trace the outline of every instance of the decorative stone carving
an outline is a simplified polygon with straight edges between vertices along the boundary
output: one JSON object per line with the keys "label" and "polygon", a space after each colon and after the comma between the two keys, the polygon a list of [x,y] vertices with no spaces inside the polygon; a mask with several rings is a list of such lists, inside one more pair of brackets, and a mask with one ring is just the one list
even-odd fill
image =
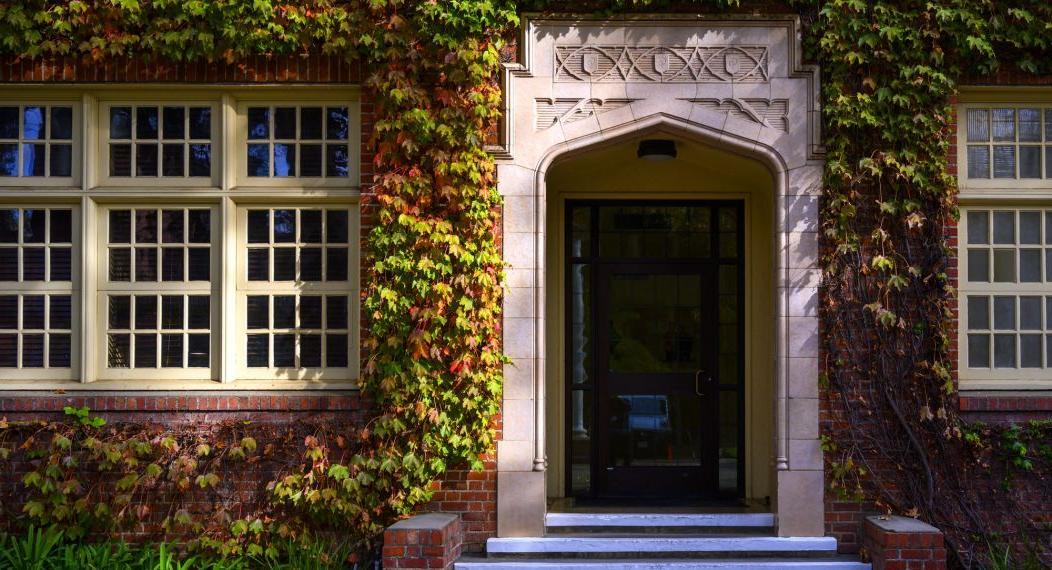
{"label": "decorative stone carving", "polygon": [[646,82],[669,83],[713,83],[734,82],[757,83],[769,81],[768,68],[769,52],[766,46],[598,46],[555,46],[555,82]]}
{"label": "decorative stone carving", "polygon": [[615,98],[611,99],[583,98],[538,98],[536,102],[536,130],[543,130],[549,128],[558,123],[569,123],[577,121],[620,108],[634,101],[634,99]]}
{"label": "decorative stone carving", "polygon": [[687,99],[687,100],[714,111],[726,112],[737,118],[750,121],[785,132],[789,131],[789,108],[787,99],[743,99],[727,98],[723,99],[707,98]]}

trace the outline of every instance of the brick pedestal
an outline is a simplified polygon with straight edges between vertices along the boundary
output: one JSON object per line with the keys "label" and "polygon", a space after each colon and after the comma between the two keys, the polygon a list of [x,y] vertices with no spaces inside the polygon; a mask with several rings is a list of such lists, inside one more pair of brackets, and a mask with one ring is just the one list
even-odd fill
{"label": "brick pedestal", "polygon": [[415,516],[398,522],[388,528],[384,533],[383,562],[383,569],[408,568],[452,569],[455,561],[460,557],[464,535],[459,515],[443,513],[429,513]]}
{"label": "brick pedestal", "polygon": [[871,516],[866,518],[863,524],[863,545],[870,555],[873,570],[946,570],[946,554],[943,535],[937,528],[915,519],[896,516]]}

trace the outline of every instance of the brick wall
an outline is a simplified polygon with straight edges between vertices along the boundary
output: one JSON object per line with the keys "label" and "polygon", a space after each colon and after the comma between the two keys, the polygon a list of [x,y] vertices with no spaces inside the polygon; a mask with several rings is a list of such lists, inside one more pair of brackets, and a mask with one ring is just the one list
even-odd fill
{"label": "brick wall", "polygon": [[[361,424],[368,413],[368,405],[356,391],[335,392],[314,390],[246,393],[213,391],[179,392],[0,392],[0,417],[15,420],[61,417],[63,406],[86,406],[112,423],[143,422],[207,425],[230,419],[292,424],[301,421],[324,422],[345,422],[348,427]],[[121,83],[226,84],[361,84],[365,71],[356,63],[349,63],[339,57],[316,55],[260,56],[232,63],[216,62],[172,62],[160,60],[125,59],[96,62],[71,57],[40,60],[0,57],[0,83],[79,84]],[[434,484],[434,500],[423,509],[461,514],[466,550],[481,550],[487,538],[496,534],[496,460],[492,454],[485,460],[483,472],[473,472],[463,466],[451,469],[445,479]],[[371,139],[375,118],[374,102],[367,89],[363,89],[361,100],[361,221],[363,249],[368,231],[375,225],[376,208],[373,191],[375,151]],[[16,487],[22,471],[0,471],[0,492],[10,492]],[[251,484],[269,480],[265,471],[251,475],[245,483],[246,493]],[[362,255],[363,270],[370,262]],[[200,500],[206,511],[207,495]]]}
{"label": "brick wall", "polygon": [[418,515],[396,523],[387,529],[384,535],[383,556],[383,569],[408,568],[423,568],[449,570],[453,568],[462,551],[463,529],[459,516],[446,513],[435,513],[431,514]]}
{"label": "brick wall", "polygon": [[935,528],[920,521],[903,517],[884,517],[872,516],[865,519],[864,526],[864,543],[871,560],[873,570],[945,570],[947,566],[947,559],[943,534]]}

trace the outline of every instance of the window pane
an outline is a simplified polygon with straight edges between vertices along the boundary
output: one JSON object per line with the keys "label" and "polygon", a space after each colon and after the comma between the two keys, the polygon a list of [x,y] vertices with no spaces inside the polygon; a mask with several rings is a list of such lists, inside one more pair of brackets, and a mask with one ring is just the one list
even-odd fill
{"label": "window pane", "polygon": [[69,368],[71,365],[71,334],[55,334],[53,333],[49,335],[49,366],[53,368]]}
{"label": "window pane", "polygon": [[162,248],[162,281],[184,281],[184,250],[181,248]]}
{"label": "window pane", "polygon": [[296,298],[292,295],[279,295],[273,297],[274,303],[273,326],[276,329],[291,329],[296,328],[296,308],[295,310]]}
{"label": "window pane", "polygon": [[109,368],[127,368],[131,365],[130,352],[130,334],[108,334],[108,344],[107,363]]}
{"label": "window pane", "polygon": [[45,319],[45,299],[43,295],[26,295],[22,297],[22,328],[39,330],[44,329]]}
{"label": "window pane", "polygon": [[1001,108],[992,110],[993,127],[993,141],[1015,141],[1014,109]]}
{"label": "window pane", "polygon": [[[1052,179],[1052,145],[1045,147],[1045,174],[1046,178]],[[1052,138],[1050,138],[1050,142],[1052,142]],[[1052,113],[1048,114],[1052,115]]]}
{"label": "window pane", "polygon": [[49,249],[50,263],[50,270],[49,279],[52,281],[71,281],[72,257],[72,252],[71,248],[57,248],[53,247]]}
{"label": "window pane", "polygon": [[183,243],[184,239],[184,210],[163,210],[161,218],[162,232],[162,243]]}
{"label": "window pane", "polygon": [[274,264],[274,273],[273,280],[278,281],[292,281],[296,280],[296,248],[277,248],[273,250]]}
{"label": "window pane", "polygon": [[269,109],[265,107],[250,107],[247,111],[248,133],[248,139],[253,140],[266,139],[270,136],[269,113]]}
{"label": "window pane", "polygon": [[1020,330],[1042,330],[1042,298],[1035,296],[1023,296],[1019,298],[1020,320]]}
{"label": "window pane", "polygon": [[131,252],[130,248],[111,248],[109,252],[109,281],[130,281]]}
{"label": "window pane", "polygon": [[26,106],[23,111],[23,138],[29,140],[40,140],[45,139],[46,127],[46,117],[44,108],[37,106]]}
{"label": "window pane", "polygon": [[322,210],[301,210],[300,215],[301,229],[300,241],[304,243],[322,243]]}
{"label": "window pane", "polygon": [[269,364],[269,334],[248,334],[246,342],[247,367],[267,367]]}
{"label": "window pane", "polygon": [[315,335],[308,334],[304,335],[300,335],[300,367],[320,367],[322,359],[321,356],[321,335]]}
{"label": "window pane", "polygon": [[46,144],[22,144],[23,154],[23,170],[22,175],[28,177],[42,177],[45,173],[45,162]]}
{"label": "window pane", "polygon": [[185,138],[185,122],[186,116],[184,107],[163,107],[163,127],[162,136],[166,139],[181,139]]}
{"label": "window pane", "polygon": [[967,222],[968,230],[967,235],[969,244],[989,244],[989,212],[985,211],[969,211],[967,214]]}
{"label": "window pane", "polygon": [[1040,109],[1032,108],[1024,108],[1018,110],[1017,114],[1018,118],[1018,140],[1022,142],[1041,142],[1041,113]]}
{"label": "window pane", "polygon": [[163,144],[162,169],[163,176],[184,176],[184,144]]}
{"label": "window pane", "polygon": [[993,300],[994,316],[994,328],[998,330],[1016,330],[1016,298],[1013,296],[995,296]]}
{"label": "window pane", "polygon": [[157,176],[158,172],[158,145],[150,143],[151,144],[136,144],[136,156],[135,160],[136,166],[136,176]]}
{"label": "window pane", "polygon": [[135,297],[135,328],[140,329],[155,330],[159,328],[158,317],[157,297],[153,295],[139,295]]}
{"label": "window pane", "polygon": [[330,145],[326,147],[327,152],[326,161],[326,176],[331,177],[348,177],[348,154],[346,145]]}
{"label": "window pane", "polygon": [[326,366],[331,367],[348,367],[348,335],[344,334],[326,334]]}
{"label": "window pane", "polygon": [[319,177],[322,173],[322,145],[318,144],[305,144],[300,146],[300,175],[306,177]]}
{"label": "window pane", "polygon": [[135,232],[135,238],[137,243],[157,243],[157,212],[154,210],[136,210],[135,221],[136,225]]}
{"label": "window pane", "polygon": [[291,243],[296,242],[296,210],[288,209],[279,209],[273,211],[274,217],[274,242],[279,243]]}
{"label": "window pane", "polygon": [[1020,335],[1020,362],[1022,368],[1041,368],[1043,360],[1042,357],[1042,335],[1038,334]]}
{"label": "window pane", "polygon": [[140,282],[145,281],[157,281],[157,264],[158,266],[157,251],[155,248],[150,247],[148,248],[135,248],[135,280]]}
{"label": "window pane", "polygon": [[109,298],[109,313],[108,324],[110,329],[129,329],[131,320],[131,300],[130,296],[124,295],[111,295]]}
{"label": "window pane", "polygon": [[1022,211],[1019,215],[1020,232],[1019,230],[1020,243],[1025,244],[1041,244],[1041,212],[1037,211]]}
{"label": "window pane", "polygon": [[270,212],[267,210],[250,210],[247,215],[248,231],[248,243],[269,243],[270,239]]}
{"label": "window pane", "polygon": [[275,139],[296,139],[296,109],[291,107],[279,107],[275,109]]}
{"label": "window pane", "polygon": [[49,328],[54,329],[71,329],[71,320],[72,314],[71,301],[71,297],[67,295],[52,295],[49,299]]}
{"label": "window pane", "polygon": [[1013,334],[998,334],[994,336],[994,364],[995,368],[1016,368],[1016,336]]}
{"label": "window pane", "polygon": [[17,352],[18,334],[0,334],[0,367],[17,367]]}
{"label": "window pane", "polygon": [[110,130],[109,137],[112,139],[131,139],[131,107],[112,107],[110,110]]}
{"label": "window pane", "polygon": [[[17,243],[20,224],[20,211],[17,209],[0,209],[0,243]],[[1049,217],[1052,218],[1052,212]]]}
{"label": "window pane", "polygon": [[162,352],[162,367],[183,367],[183,334],[161,334]]}
{"label": "window pane", "polygon": [[180,329],[184,328],[184,307],[183,296],[179,295],[166,295],[162,297],[162,311],[161,315],[162,319],[161,323],[163,329]]}
{"label": "window pane", "polygon": [[157,366],[157,335],[154,333],[142,333],[140,334],[135,334],[135,359],[134,366],[140,368],[152,368]]}
{"label": "window pane", "polygon": [[348,111],[347,107],[331,107],[327,109],[327,139],[332,140],[346,140],[348,136]]}
{"label": "window pane", "polygon": [[72,120],[72,107],[53,107],[51,110],[51,139],[71,140],[73,131]]}
{"label": "window pane", "polygon": [[274,358],[273,367],[295,367],[295,334],[273,334],[274,350]]}
{"label": "window pane", "polygon": [[72,146],[67,144],[52,144],[50,148],[51,152],[50,167],[49,176],[60,177],[67,177],[71,176],[72,170]]}
{"label": "window pane", "polygon": [[344,296],[326,296],[326,326],[331,329],[344,329],[348,328],[348,299]]}
{"label": "window pane", "polygon": [[190,129],[190,139],[211,139],[211,108],[207,107],[191,107],[189,115]]}
{"label": "window pane", "polygon": [[156,139],[158,135],[158,109],[155,107],[136,107],[136,139]]}
{"label": "window pane", "polygon": [[17,281],[19,277],[18,274],[18,248],[2,248],[0,251],[0,281]]}
{"label": "window pane", "polygon": [[0,106],[0,139],[17,139],[19,130],[18,122],[19,120],[19,108],[16,106]]}
{"label": "window pane", "polygon": [[300,127],[301,129],[300,138],[308,140],[318,140],[322,139],[322,109],[319,107],[305,107],[300,110],[301,123]]}
{"label": "window pane", "polygon": [[188,213],[189,226],[188,239],[189,243],[208,243],[211,241],[210,228],[210,211],[206,209],[190,209]]}
{"label": "window pane", "polygon": [[1020,179],[1030,179],[1041,178],[1041,146],[1021,146],[1019,149],[1020,156],[1019,175]]}
{"label": "window pane", "polygon": [[127,177],[131,175],[131,144],[110,144],[110,176],[117,177]]}
{"label": "window pane", "polygon": [[248,279],[252,281],[265,281],[269,279],[269,251],[266,249],[257,249],[248,249],[247,263]]}
{"label": "window pane", "polygon": [[46,210],[27,209],[23,211],[23,241],[26,243],[44,243],[46,240]]}
{"label": "window pane", "polygon": [[344,210],[328,210],[326,214],[327,219],[326,238],[327,242],[332,243],[347,243],[349,234],[348,227],[348,212]]}
{"label": "window pane", "polygon": [[304,248],[300,250],[300,281],[322,281],[322,248]]}
{"label": "window pane", "polygon": [[211,150],[211,144],[189,144],[190,151],[189,158],[189,176],[196,177],[206,177],[211,175],[211,166],[210,162]]}
{"label": "window pane", "polygon": [[189,258],[188,262],[189,268],[188,279],[191,281],[206,281],[210,280],[210,248],[188,248]]}
{"label": "window pane", "polygon": [[22,277],[24,281],[45,281],[45,252],[44,248],[25,248],[23,251],[23,273]]}
{"label": "window pane", "polygon": [[295,144],[275,143],[273,146],[274,150],[273,154],[274,158],[274,176],[279,177],[290,177],[296,175],[295,164]]}
{"label": "window pane", "polygon": [[128,210],[111,210],[109,216],[109,243],[130,243],[131,239],[131,212]]}
{"label": "window pane", "polygon": [[318,329],[322,328],[322,296],[300,296],[300,305],[299,324],[300,328],[311,329]]}
{"label": "window pane", "polygon": [[1016,250],[994,250],[993,254],[994,270],[994,282],[1011,283],[1016,281]]}
{"label": "window pane", "polygon": [[205,295],[192,295],[188,297],[188,329],[206,329],[210,328],[210,297]]}
{"label": "window pane", "polygon": [[269,296],[263,295],[248,295],[246,308],[247,312],[247,327],[250,329],[264,329],[269,328]]}
{"label": "window pane", "polygon": [[1042,282],[1041,261],[1042,253],[1040,249],[1022,249],[1019,253],[1020,258],[1019,261],[1019,278],[1020,282]]}
{"label": "window pane", "polygon": [[348,248],[330,248],[326,248],[326,281],[346,281],[348,278]]}
{"label": "window pane", "polygon": [[1016,161],[1015,156],[1016,146],[998,145],[993,147],[993,154],[994,178],[1015,178],[1015,165]]}
{"label": "window pane", "polygon": [[247,172],[249,177],[264,177],[269,176],[269,144],[249,144],[247,148]]}
{"label": "window pane", "polygon": [[10,143],[8,144],[0,144],[0,176],[16,176],[18,173],[17,167],[18,161],[18,143]]}
{"label": "window pane", "polygon": [[187,366],[192,368],[197,367],[207,368],[209,365],[210,343],[210,334],[190,334],[188,337],[188,361]]}
{"label": "window pane", "polygon": [[18,329],[18,295],[2,295],[0,298],[0,329]]}
{"label": "window pane", "polygon": [[993,240],[995,244],[1015,244],[1015,213],[1011,211],[999,211],[994,213],[994,225]]}
{"label": "window pane", "polygon": [[25,368],[38,368],[43,367],[44,359],[44,334],[23,334],[22,339],[22,366]]}

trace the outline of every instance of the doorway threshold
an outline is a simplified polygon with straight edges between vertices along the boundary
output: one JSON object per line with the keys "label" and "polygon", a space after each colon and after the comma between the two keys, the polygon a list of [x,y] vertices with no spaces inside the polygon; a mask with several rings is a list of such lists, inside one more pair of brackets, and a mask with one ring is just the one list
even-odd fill
{"label": "doorway threshold", "polygon": [[723,500],[703,499],[627,499],[623,498],[605,499],[556,498],[548,500],[548,513],[665,513],[674,514],[751,513],[769,513],[771,508],[769,502],[761,499],[757,500],[729,499]]}

